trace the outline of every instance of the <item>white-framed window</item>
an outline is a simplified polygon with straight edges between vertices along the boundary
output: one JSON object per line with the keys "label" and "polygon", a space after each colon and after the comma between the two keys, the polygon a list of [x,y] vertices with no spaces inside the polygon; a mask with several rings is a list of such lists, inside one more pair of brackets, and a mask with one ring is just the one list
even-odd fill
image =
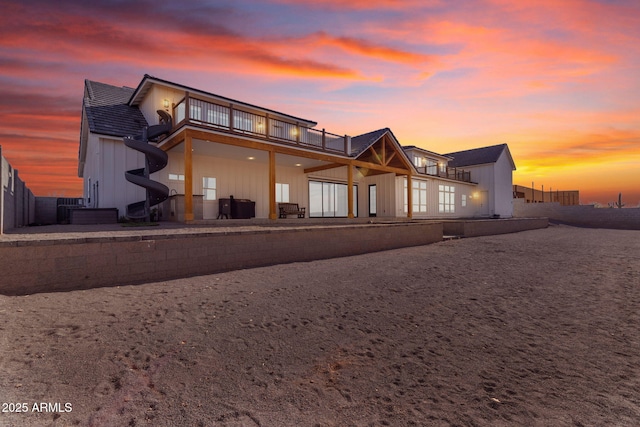
{"label": "white-framed window", "polygon": [[414,213],[421,212],[427,212],[427,182],[423,181],[419,181],[415,180],[417,181],[412,181],[412,208]]}
{"label": "white-framed window", "polygon": [[[348,217],[348,185],[340,183],[313,181],[309,181],[309,217]],[[355,184],[353,187],[354,207],[354,216],[357,216],[357,187]]]}
{"label": "white-framed window", "polygon": [[455,213],[455,187],[450,185],[439,185],[439,213]]}
{"label": "white-framed window", "polygon": [[461,205],[462,207],[466,207],[467,205],[467,196],[466,194],[462,194],[461,197]]}
{"label": "white-framed window", "polygon": [[413,156],[414,164],[416,167],[424,167],[426,159],[423,157],[418,156]]}
{"label": "white-framed window", "polygon": [[276,202],[279,203],[287,203],[290,201],[289,198],[289,184],[283,183],[276,183]]}
{"label": "white-framed window", "polygon": [[172,181],[184,181],[185,178],[183,174],[177,174],[169,173],[169,180]]}
{"label": "white-framed window", "polygon": [[203,200],[217,200],[216,189],[216,178],[210,177],[203,177]]}
{"label": "white-framed window", "polygon": [[403,204],[404,213],[407,213],[408,211],[408,182],[407,178],[404,178],[403,181],[404,182],[403,189],[403,195],[404,199]]}
{"label": "white-framed window", "polygon": [[[427,212],[427,181],[422,181],[416,180],[412,182],[412,213],[421,212]],[[403,193],[404,199],[403,203],[403,207],[405,214],[408,210],[408,183],[406,178],[403,179],[404,184]]]}

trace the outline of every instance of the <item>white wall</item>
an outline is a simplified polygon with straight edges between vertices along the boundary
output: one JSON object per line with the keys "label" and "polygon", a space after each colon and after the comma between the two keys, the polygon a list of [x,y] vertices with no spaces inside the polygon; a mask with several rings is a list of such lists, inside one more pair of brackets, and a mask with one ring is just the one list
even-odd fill
{"label": "white wall", "polygon": [[495,179],[494,177],[495,187],[495,214],[499,215],[503,218],[508,218],[513,216],[513,204],[512,165],[508,157],[506,149],[504,150],[496,163],[494,167]]}
{"label": "white wall", "polygon": [[88,207],[99,208],[118,208],[118,216],[125,216],[128,204],[146,199],[146,190],[125,180],[125,171],[138,168],[144,167],[144,155],[125,146],[122,139],[101,137],[90,135],[83,181],[83,196]]}
{"label": "white wall", "polygon": [[[154,125],[159,123],[159,117],[156,110],[165,110],[172,115],[172,105],[181,101],[185,95],[186,92],[162,86],[154,85],[153,89],[148,92],[148,93],[140,104],[139,107],[149,125]],[[169,108],[165,109],[163,105],[163,99],[169,99]]]}
{"label": "white wall", "polygon": [[[462,182],[458,182],[431,177],[413,176],[412,182],[427,182],[427,201],[426,212],[413,211],[413,218],[447,218],[472,217],[477,215],[478,208],[477,204],[478,200],[471,197],[477,190],[475,185]],[[455,212],[451,213],[439,213],[439,185],[446,185],[455,187]],[[396,177],[396,217],[406,217],[406,213],[404,210],[404,183],[406,178],[403,175]],[[466,195],[467,202],[465,207],[462,206],[462,195]]]}

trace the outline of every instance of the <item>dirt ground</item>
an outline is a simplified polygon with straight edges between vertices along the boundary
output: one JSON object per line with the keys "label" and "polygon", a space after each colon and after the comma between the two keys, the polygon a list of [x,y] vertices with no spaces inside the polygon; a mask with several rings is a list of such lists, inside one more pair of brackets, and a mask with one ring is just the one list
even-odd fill
{"label": "dirt ground", "polygon": [[151,284],[15,297],[0,296],[0,385],[2,426],[495,426],[507,425],[560,426],[636,426],[640,424],[640,231],[600,230],[555,226],[545,229],[506,235],[454,240],[431,245],[331,260],[275,266]]}

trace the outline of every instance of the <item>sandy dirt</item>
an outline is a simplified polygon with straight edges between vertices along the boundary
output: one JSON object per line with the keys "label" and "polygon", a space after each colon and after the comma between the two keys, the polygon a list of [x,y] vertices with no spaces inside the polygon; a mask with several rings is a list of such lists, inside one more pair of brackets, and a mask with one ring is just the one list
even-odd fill
{"label": "sandy dirt", "polygon": [[[0,392],[3,405],[0,426],[499,426],[504,425],[561,426],[636,426],[640,424],[640,232],[555,227],[506,235],[455,240],[424,246],[339,259],[275,266],[151,284],[19,297],[0,296]],[[26,407],[26,413],[6,412]]]}

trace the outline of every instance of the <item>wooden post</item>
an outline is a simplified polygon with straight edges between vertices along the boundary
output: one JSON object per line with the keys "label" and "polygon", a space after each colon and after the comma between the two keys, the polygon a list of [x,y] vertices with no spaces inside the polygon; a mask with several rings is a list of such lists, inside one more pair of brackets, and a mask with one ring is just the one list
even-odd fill
{"label": "wooden post", "polygon": [[347,165],[348,185],[348,218],[354,218],[354,211],[353,206],[354,208],[353,189],[353,166],[350,164]]}
{"label": "wooden post", "polygon": [[187,122],[187,124],[190,120],[190,107],[189,92],[186,92],[185,95],[185,122]]}
{"label": "wooden post", "polygon": [[408,173],[407,176],[407,217],[411,219],[413,217],[412,206],[412,177],[410,173]]}
{"label": "wooden post", "polygon": [[276,212],[276,171],[275,152],[272,148],[269,152],[269,211],[269,219],[276,220],[278,216]]}
{"label": "wooden post", "polygon": [[192,158],[193,154],[192,149],[192,138],[188,130],[185,135],[184,159],[185,187],[185,221],[191,221],[194,219],[193,206],[193,165]]}

